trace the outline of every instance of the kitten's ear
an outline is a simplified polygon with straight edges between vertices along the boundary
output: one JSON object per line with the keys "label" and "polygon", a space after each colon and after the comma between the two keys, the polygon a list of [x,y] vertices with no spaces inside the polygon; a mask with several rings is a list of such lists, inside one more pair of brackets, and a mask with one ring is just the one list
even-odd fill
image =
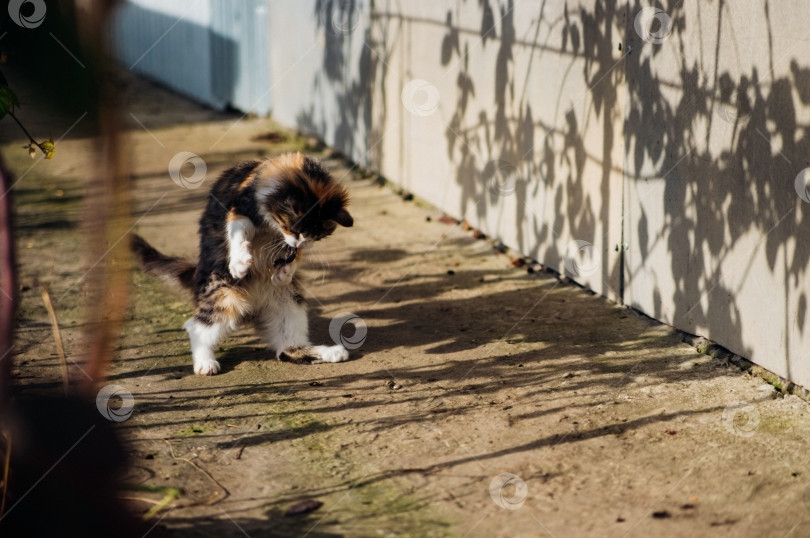
{"label": "kitten's ear", "polygon": [[344,209],[340,209],[336,214],[333,220],[340,225],[346,227],[351,227],[353,224],[353,219],[351,215]]}

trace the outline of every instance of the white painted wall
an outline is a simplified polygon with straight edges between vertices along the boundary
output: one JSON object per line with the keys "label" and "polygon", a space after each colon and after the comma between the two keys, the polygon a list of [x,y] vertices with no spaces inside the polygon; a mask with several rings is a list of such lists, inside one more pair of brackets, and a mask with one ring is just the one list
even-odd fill
{"label": "white painted wall", "polygon": [[266,0],[190,0],[179,2],[160,0],[126,0],[119,9],[112,25],[111,36],[116,55],[124,67],[164,84],[176,91],[214,108],[223,109],[229,106],[262,115],[267,114],[271,106],[271,90],[269,60],[268,5]]}
{"label": "white painted wall", "polygon": [[[630,245],[626,262],[627,286],[624,300],[634,307],[688,332],[705,335],[776,373],[810,388],[810,322],[807,318],[810,206],[795,189],[796,175],[810,164],[810,60],[809,13],[803,1],[764,3],[752,1],[726,3],[695,2],[673,12],[674,30],[662,43],[646,43],[637,39],[638,49],[627,63],[630,109],[626,132],[626,234]],[[660,144],[664,152],[653,151]],[[801,193],[810,202],[801,184]]]}
{"label": "white painted wall", "polygon": [[113,44],[117,55],[123,66],[138,73],[160,81],[175,90],[215,108],[222,108],[227,104],[213,93],[212,38],[209,28],[211,23],[211,0],[190,0],[182,2],[169,2],[158,0],[129,0],[122,4],[118,11],[111,31]]}

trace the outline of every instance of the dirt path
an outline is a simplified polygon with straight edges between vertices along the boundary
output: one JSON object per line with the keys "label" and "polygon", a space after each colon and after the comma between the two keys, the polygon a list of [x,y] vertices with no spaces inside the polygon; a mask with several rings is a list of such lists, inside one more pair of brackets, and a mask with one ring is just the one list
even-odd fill
{"label": "dirt path", "polygon": [[[131,471],[127,483],[182,488],[183,494],[149,520],[179,536],[771,536],[810,536],[810,426],[807,403],[695,352],[667,329],[546,274],[529,274],[457,225],[444,223],[436,211],[403,200],[388,189],[347,170],[344,163],[274,128],[267,121],[217,115],[139,81],[132,110],[132,151],[136,181],[137,231],[167,253],[195,253],[196,221],[213,177],[238,161],[300,148],[320,158],[351,187],[355,228],[339,231],[312,251],[307,266],[312,339],[330,344],[329,322],[342,312],[352,312],[364,321],[368,333],[350,363],[300,366],[276,362],[248,331],[225,342],[219,352],[224,372],[214,377],[193,376],[186,335],[180,325],[191,313],[189,298],[134,270],[133,301],[110,381],[133,393],[135,404],[131,417],[117,426],[130,443]],[[71,134],[58,144],[56,159],[32,165],[16,140],[1,148],[22,181],[16,186],[23,295],[15,370],[25,390],[58,390],[60,375],[49,323],[35,284],[49,284],[63,326],[68,354],[78,352],[83,268],[78,224],[82,181],[96,158],[96,141]],[[167,173],[169,160],[182,150],[200,155],[207,168],[207,179],[197,190],[176,186]],[[285,517],[288,507],[309,499],[324,503],[317,511]],[[132,500],[132,510],[144,515],[154,504]],[[138,494],[155,502],[163,494]],[[4,141],[15,130],[3,125]]]}

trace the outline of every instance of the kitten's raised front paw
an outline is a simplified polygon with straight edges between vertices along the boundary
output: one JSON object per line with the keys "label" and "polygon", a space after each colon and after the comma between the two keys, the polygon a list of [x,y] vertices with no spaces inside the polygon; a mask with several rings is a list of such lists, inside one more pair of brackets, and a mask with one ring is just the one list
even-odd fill
{"label": "kitten's raised front paw", "polygon": [[198,359],[194,361],[194,370],[195,374],[208,376],[217,374],[220,370],[220,366],[219,362],[213,359]]}
{"label": "kitten's raised front paw", "polygon": [[241,248],[231,251],[230,256],[229,270],[232,276],[236,279],[241,279],[246,275],[252,264],[253,258],[249,250],[250,243],[245,242]]}
{"label": "kitten's raised front paw", "polygon": [[271,278],[272,285],[279,286],[288,285],[292,280],[294,272],[292,265],[283,265],[276,268]]}

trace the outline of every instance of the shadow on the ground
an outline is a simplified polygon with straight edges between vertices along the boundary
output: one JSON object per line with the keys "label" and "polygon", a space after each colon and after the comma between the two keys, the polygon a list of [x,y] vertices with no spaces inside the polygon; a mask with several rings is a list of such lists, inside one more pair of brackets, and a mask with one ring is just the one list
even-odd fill
{"label": "shadow on the ground", "polygon": [[[410,405],[408,414],[380,413],[380,419],[350,422],[369,431],[382,431],[406,425],[429,422],[438,415],[470,413],[495,404],[496,394],[504,388],[520,389],[524,402],[542,398],[543,408],[520,413],[518,419],[535,417],[571,408],[562,402],[572,394],[585,390],[594,398],[587,406],[612,403],[627,385],[639,386],[638,377],[644,377],[643,386],[681,382],[688,376],[708,378],[725,372],[709,367],[685,373],[680,362],[662,352],[677,344],[677,335],[656,328],[646,318],[637,319],[630,310],[615,307],[574,287],[547,277],[515,277],[514,270],[503,276],[527,281],[527,287],[490,295],[479,281],[483,271],[459,271],[454,275],[421,275],[420,282],[402,283],[379,304],[357,312],[369,325],[367,340],[353,355],[357,361],[372,361],[361,377],[379,380],[379,388],[357,390],[358,373],[339,374],[343,365],[326,365],[329,371],[301,365],[299,380],[268,383],[234,385],[221,375],[186,393],[177,390],[140,393],[145,402],[139,411],[154,414],[196,409],[214,393],[222,397],[250,396],[250,403],[266,410],[276,404],[290,410],[271,414],[277,417],[296,415],[302,410],[317,416],[363,408],[383,409],[390,404]],[[480,460],[563,442],[569,443],[633,429],[652,422],[669,423],[676,417],[715,412],[716,408],[681,410],[576,432],[562,441],[557,435],[541,437],[526,444],[475,456]],[[271,352],[251,336],[236,343],[227,343],[219,358],[226,375],[245,363],[265,363],[267,368],[277,367]],[[151,356],[130,361],[133,368],[112,377],[116,381],[134,380],[145,375],[191,376],[186,345],[180,344],[170,358],[187,358],[179,369],[176,365],[139,368],[135,365],[155,362]],[[241,441],[252,446],[341,428],[349,422],[340,421],[307,426],[300,431],[260,432],[241,437]],[[411,364],[377,366],[380,353],[401,348],[424,349],[430,360],[416,360]],[[327,338],[330,320],[312,309],[311,332],[316,343]],[[481,295],[462,299],[428,299],[467,285],[481,286]],[[349,299],[371,303],[381,291],[374,289],[331,300],[338,304]],[[233,436],[206,434],[196,438],[208,438],[222,448],[230,445]],[[384,385],[389,379],[404,386],[394,400]],[[228,414],[227,420],[267,417],[266,413],[259,415]],[[480,402],[472,406],[465,397],[479,396]],[[429,394],[441,389],[441,402]],[[193,418],[170,424],[194,423]],[[448,467],[467,460],[441,464]],[[345,268],[332,266],[338,273]]]}

